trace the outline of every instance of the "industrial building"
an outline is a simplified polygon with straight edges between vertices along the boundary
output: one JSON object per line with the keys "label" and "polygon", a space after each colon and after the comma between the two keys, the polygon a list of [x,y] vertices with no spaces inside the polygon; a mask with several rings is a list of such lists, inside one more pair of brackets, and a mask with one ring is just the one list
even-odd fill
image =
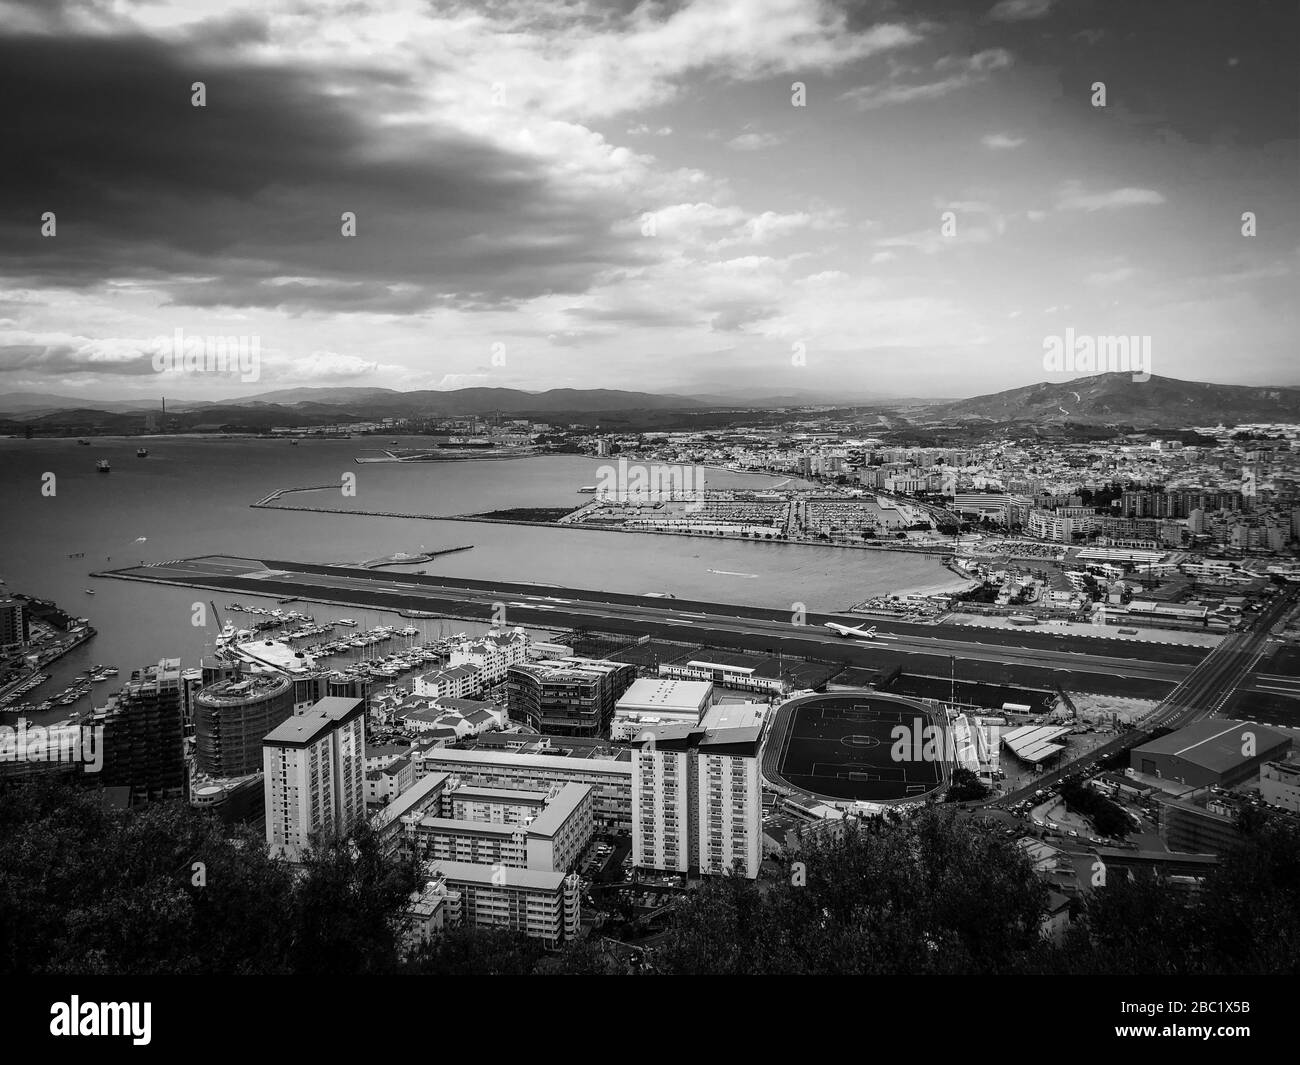
{"label": "industrial building", "polygon": [[1284,759],[1291,746],[1291,739],[1281,732],[1256,722],[1216,718],[1196,723],[1145,743],[1130,752],[1130,767],[1134,772],[1193,787],[1230,786],[1256,775],[1264,763]]}

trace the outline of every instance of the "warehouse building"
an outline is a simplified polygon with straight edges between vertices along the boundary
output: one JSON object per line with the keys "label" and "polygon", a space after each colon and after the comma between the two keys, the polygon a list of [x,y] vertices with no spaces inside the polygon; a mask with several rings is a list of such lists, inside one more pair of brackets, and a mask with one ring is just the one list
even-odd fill
{"label": "warehouse building", "polygon": [[1284,760],[1292,742],[1284,733],[1255,722],[1224,719],[1212,719],[1191,725],[1150,741],[1132,750],[1129,767],[1137,773],[1194,787],[1231,786],[1257,774],[1265,762]]}

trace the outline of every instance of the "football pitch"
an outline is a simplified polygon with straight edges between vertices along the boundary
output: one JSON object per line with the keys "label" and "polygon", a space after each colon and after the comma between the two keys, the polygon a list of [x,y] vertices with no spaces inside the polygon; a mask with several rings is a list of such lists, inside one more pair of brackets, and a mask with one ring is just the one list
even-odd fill
{"label": "football pitch", "polygon": [[865,696],[820,696],[791,705],[775,763],[776,775],[792,787],[814,794],[840,800],[885,801],[919,798],[940,785],[944,768],[939,760],[895,759],[897,725],[907,727],[908,734],[936,723],[926,707]]}

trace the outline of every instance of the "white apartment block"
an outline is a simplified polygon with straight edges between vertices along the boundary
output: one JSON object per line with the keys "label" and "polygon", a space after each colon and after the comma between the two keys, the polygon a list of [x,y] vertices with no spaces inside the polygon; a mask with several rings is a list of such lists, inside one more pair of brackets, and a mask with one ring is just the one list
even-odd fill
{"label": "white apartment block", "polygon": [[633,770],[633,863],[639,867],[701,875],[724,875],[735,872],[752,879],[757,877],[762,855],[761,787],[758,762],[760,726],[729,728],[666,728],[638,743]]}
{"label": "white apartment block", "polygon": [[408,754],[379,768],[367,770],[365,776],[365,799],[367,804],[387,804],[407,789],[415,782],[415,768]]}
{"label": "white apartment block", "polygon": [[427,942],[446,929],[458,926],[462,919],[462,895],[457,891],[448,889],[445,878],[439,877],[428,881],[423,889],[412,893],[406,914],[407,921],[404,931],[404,945],[407,950],[412,950]]}
{"label": "white apartment block", "polygon": [[480,669],[471,665],[463,664],[443,669],[435,670],[416,678],[413,685],[413,691],[415,695],[439,698],[470,698],[479,692],[484,684]]}
{"label": "white apartment block", "polygon": [[577,875],[454,861],[433,860],[425,864],[425,868],[433,877],[442,881],[447,891],[460,895],[462,921],[469,926],[506,928],[519,931],[552,947],[577,935],[580,925],[580,881]]}
{"label": "white apartment block", "polygon": [[1269,762],[1260,767],[1260,797],[1269,804],[1300,814],[1300,763],[1292,762]]}
{"label": "white apartment block", "polygon": [[490,632],[480,639],[464,642],[452,649],[448,661],[448,667],[467,666],[477,667],[481,684],[491,685],[503,682],[510,666],[526,662],[528,658],[529,637],[521,627],[508,632]]}
{"label": "white apartment block", "polygon": [[576,864],[593,835],[592,795],[590,786],[568,783],[554,787],[549,793],[494,788],[458,787],[442,794],[441,816],[408,817],[406,829],[412,850],[423,860],[450,860],[550,872],[567,872]]}
{"label": "white apartment block", "polygon": [[417,756],[417,781],[432,772],[456,775],[462,784],[547,792],[554,784],[571,782],[590,785],[593,793],[593,817],[598,830],[630,832],[632,825],[632,761],[601,758],[584,758],[494,750],[465,750],[446,748],[427,751]]}
{"label": "white apartment block", "polygon": [[362,700],[332,697],[320,700],[306,712],[283,721],[263,739],[266,839],[273,852],[298,861],[315,833],[346,832],[365,816],[365,712]]}

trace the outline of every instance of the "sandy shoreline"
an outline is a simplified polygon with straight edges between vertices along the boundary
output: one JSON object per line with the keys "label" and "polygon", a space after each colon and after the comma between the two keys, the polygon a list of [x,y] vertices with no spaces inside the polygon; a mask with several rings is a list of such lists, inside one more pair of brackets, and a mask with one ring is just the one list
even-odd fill
{"label": "sandy shoreline", "polygon": [[954,575],[946,580],[940,582],[900,589],[892,589],[887,595],[900,597],[911,596],[929,596],[964,592],[978,586],[980,582],[974,579],[958,577]]}

